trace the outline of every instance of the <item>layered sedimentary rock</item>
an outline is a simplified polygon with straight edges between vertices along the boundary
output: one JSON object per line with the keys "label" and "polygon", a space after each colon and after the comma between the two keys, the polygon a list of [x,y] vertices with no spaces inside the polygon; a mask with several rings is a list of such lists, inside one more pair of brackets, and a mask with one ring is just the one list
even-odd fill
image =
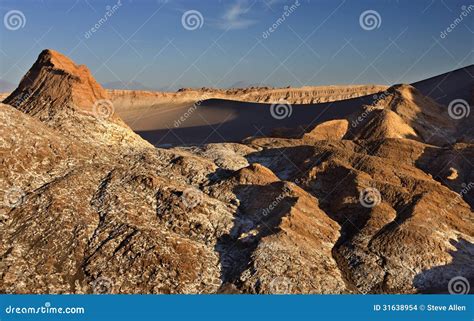
{"label": "layered sedimentary rock", "polygon": [[[396,86],[369,108],[360,124],[351,126],[357,115],[320,124],[297,138],[253,137],[239,143],[220,143],[168,149],[155,148],[140,138],[112,112],[106,117],[93,111],[95,100],[108,100],[108,95],[93,79],[85,67],[77,66],[64,55],[45,50],[15,92],[0,107],[0,215],[0,291],[6,293],[379,293],[448,292],[449,280],[461,276],[473,284],[474,236],[472,146],[441,107],[408,86]],[[443,134],[432,137],[426,123],[452,135],[443,141]]]}
{"label": "layered sedimentary rock", "polygon": [[63,133],[82,141],[87,141],[93,144],[106,144],[112,146],[127,144],[131,146],[142,147],[146,145],[115,113],[115,108],[112,101],[108,99],[108,94],[95,80],[86,66],[82,65],[77,65],[64,55],[53,50],[43,50],[37,60],[22,79],[18,87],[6,98],[4,102],[54,128],[59,130]]}

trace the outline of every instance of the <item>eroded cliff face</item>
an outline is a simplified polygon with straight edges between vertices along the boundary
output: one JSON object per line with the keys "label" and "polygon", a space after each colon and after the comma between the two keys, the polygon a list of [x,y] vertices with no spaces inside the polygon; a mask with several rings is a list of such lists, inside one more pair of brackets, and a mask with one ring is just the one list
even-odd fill
{"label": "eroded cliff face", "polygon": [[141,107],[165,104],[175,104],[179,102],[184,102],[192,104],[198,101],[211,98],[215,98],[262,103],[277,103],[283,101],[293,104],[313,104],[354,98],[374,94],[385,90],[389,87],[380,85],[343,85],[341,86],[308,86],[297,88],[282,88],[258,87],[222,89],[206,88],[185,88],[181,89],[176,92],[161,92],[130,90],[108,90],[108,93],[114,103],[121,109]]}
{"label": "eroded cliff face", "polygon": [[60,53],[53,50],[44,50],[40,54],[37,60],[27,73],[22,79],[18,87],[10,96],[5,99],[4,103],[11,105],[22,111],[38,118],[43,121],[51,121],[58,113],[66,113],[68,109],[73,109],[77,112],[88,113],[92,114],[95,102],[107,98],[107,93],[95,80],[88,69],[85,65],[77,65],[68,58]]}
{"label": "eroded cliff face", "polygon": [[[444,144],[428,141],[416,122],[419,114],[433,116],[431,103],[422,104],[409,93],[393,91],[393,96],[406,99],[388,99],[373,110],[386,110],[397,114],[393,118],[409,126],[408,131],[389,128],[393,121],[381,121],[384,130],[376,131],[377,121],[368,121],[349,139],[348,119],[326,124],[299,138],[250,138],[241,143],[222,143],[167,149],[155,148],[140,138],[114,114],[104,117],[90,112],[95,100],[111,97],[90,79],[90,74],[62,55],[43,52],[27,76],[40,71],[30,82],[26,75],[19,87],[0,108],[0,179],[0,291],[8,293],[384,293],[447,292],[449,280],[457,275],[474,280],[473,263],[474,219],[472,208],[472,166],[468,160],[474,149],[471,143]],[[437,124],[452,128],[451,121],[441,118]],[[419,111],[412,115],[407,103],[415,104]],[[370,131],[380,132],[376,139],[366,133]],[[29,92],[33,93],[23,102],[19,97]],[[446,168],[446,164],[456,168],[456,175]],[[414,130],[415,136],[408,136],[410,128]]]}
{"label": "eroded cliff face", "polygon": [[108,94],[95,80],[86,66],[82,65],[77,65],[67,57],[53,50],[43,50],[37,60],[22,79],[17,89],[8,96],[4,102],[54,128],[67,136],[96,145],[101,144],[112,146],[127,145],[134,148],[144,147],[148,144],[141,139],[116,115],[114,105],[108,98]]}

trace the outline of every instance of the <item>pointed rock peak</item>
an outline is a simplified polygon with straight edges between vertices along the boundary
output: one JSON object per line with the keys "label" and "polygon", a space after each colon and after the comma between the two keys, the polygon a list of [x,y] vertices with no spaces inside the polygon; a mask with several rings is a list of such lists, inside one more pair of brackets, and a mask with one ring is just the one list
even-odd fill
{"label": "pointed rock peak", "polygon": [[95,80],[86,66],[82,65],[77,65],[70,59],[64,55],[52,50],[44,50],[30,69],[22,79],[18,87],[4,102],[33,117],[38,119],[67,136],[92,145],[100,145],[109,147],[124,148],[128,151],[132,148],[148,148],[153,147],[137,135],[114,113],[113,103],[107,98],[107,93]]}
{"label": "pointed rock peak", "polygon": [[77,112],[88,114],[101,118],[115,119],[113,105],[107,98],[107,93],[93,77],[86,65],[77,65],[66,56],[54,50],[47,49],[42,51],[33,65],[22,79],[18,87],[4,102],[13,106],[22,111],[45,121],[49,121],[61,115]]}
{"label": "pointed rock peak", "polygon": [[88,69],[83,65],[77,65],[70,59],[66,56],[54,50],[48,49],[44,49],[40,54],[35,64],[37,64],[40,66],[49,66],[55,69],[64,71],[73,75],[80,73],[82,71]]}

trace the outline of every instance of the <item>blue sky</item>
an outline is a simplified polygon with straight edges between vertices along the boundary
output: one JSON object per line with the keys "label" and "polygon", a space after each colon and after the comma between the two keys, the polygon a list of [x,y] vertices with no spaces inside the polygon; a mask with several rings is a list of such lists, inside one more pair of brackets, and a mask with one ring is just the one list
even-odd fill
{"label": "blue sky", "polygon": [[[227,87],[235,85],[255,85],[290,86],[366,83],[389,84],[414,81],[472,64],[474,57],[474,9],[443,38],[439,36],[470,6],[467,1],[399,0],[388,1],[378,0],[299,0],[295,6],[295,0],[247,0],[209,1],[121,0],[120,5],[114,0],[107,1],[97,0],[0,0],[0,13],[3,18],[12,10],[19,10],[25,17],[24,26],[16,30],[9,30],[2,24],[0,36],[0,79],[16,84],[32,64],[42,49],[52,48],[68,55],[77,63],[87,65],[99,82],[139,82],[151,88],[174,90],[181,87]],[[203,18],[197,29],[189,30],[183,27],[182,17],[188,10],[197,10]],[[366,30],[361,27],[359,16],[367,10],[374,10],[380,17],[374,30]],[[85,35],[114,4],[119,7],[88,39]],[[294,4],[294,8],[267,38],[262,35]]]}

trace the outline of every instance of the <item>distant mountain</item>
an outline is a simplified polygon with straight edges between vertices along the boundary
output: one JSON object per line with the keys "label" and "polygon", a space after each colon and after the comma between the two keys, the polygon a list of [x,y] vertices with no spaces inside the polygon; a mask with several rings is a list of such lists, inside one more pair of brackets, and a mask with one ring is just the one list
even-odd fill
{"label": "distant mountain", "polygon": [[131,81],[133,82],[129,82],[113,81],[115,82],[111,82],[103,83],[102,86],[106,89],[111,89],[132,90],[144,90],[149,91],[154,89],[151,88],[146,86],[139,82]]}
{"label": "distant mountain", "polygon": [[13,91],[16,87],[16,85],[7,81],[3,80],[0,80],[0,92],[9,92]]}
{"label": "distant mountain", "polygon": [[272,87],[265,84],[255,83],[250,83],[246,81],[237,81],[227,88],[241,88],[258,87]]}

